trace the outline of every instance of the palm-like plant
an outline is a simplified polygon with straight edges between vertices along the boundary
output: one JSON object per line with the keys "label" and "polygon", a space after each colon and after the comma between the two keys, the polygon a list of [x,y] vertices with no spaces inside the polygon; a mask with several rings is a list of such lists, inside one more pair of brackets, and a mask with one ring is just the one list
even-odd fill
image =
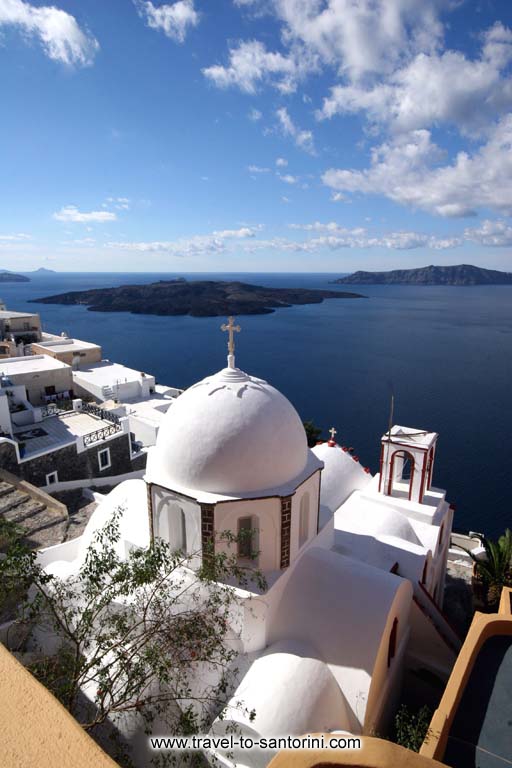
{"label": "palm-like plant", "polygon": [[484,557],[476,557],[470,550],[466,550],[471,557],[474,563],[475,576],[486,588],[487,605],[494,606],[499,602],[501,591],[504,586],[512,586],[512,533],[511,529],[506,529],[505,533],[496,541],[483,537],[482,544],[486,552]]}

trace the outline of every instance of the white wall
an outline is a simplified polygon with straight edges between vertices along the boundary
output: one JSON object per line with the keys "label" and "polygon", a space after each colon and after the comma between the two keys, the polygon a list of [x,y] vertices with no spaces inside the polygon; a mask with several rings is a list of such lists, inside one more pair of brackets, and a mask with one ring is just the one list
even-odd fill
{"label": "white wall", "polygon": [[128,417],[129,421],[130,431],[135,435],[135,440],[140,442],[147,447],[155,445],[158,429],[154,424],[150,424],[142,418],[139,418],[135,415],[130,414]]}
{"label": "white wall", "polygon": [[9,399],[5,393],[5,390],[0,390],[0,431],[11,435],[11,417],[9,407]]}
{"label": "white wall", "polygon": [[309,512],[308,541],[311,541],[317,534],[317,529],[318,509],[320,489],[320,471],[317,471],[297,489],[292,499],[291,533],[290,552],[290,563],[296,558],[299,552],[299,544],[300,512],[301,500],[305,494],[309,494]]}
{"label": "white wall", "polygon": [[[245,517],[253,517],[253,528],[257,528],[255,547],[260,553],[253,565],[264,573],[280,569],[280,554],[281,502],[279,497],[270,497],[272,498],[218,503],[215,508],[215,521],[214,526],[217,534],[227,531],[231,532],[234,536],[238,536],[238,519]],[[217,551],[236,552],[236,544],[220,543],[217,547]]]}
{"label": "white wall", "polygon": [[152,498],[154,529],[154,535],[161,538],[172,546],[176,543],[175,534],[173,509],[178,508],[183,511],[186,531],[186,548],[188,553],[199,553],[201,548],[201,509],[197,503],[165,489],[157,487],[152,487]]}
{"label": "white wall", "polygon": [[[398,702],[405,665],[405,656],[410,634],[410,622],[412,589],[410,583],[403,579],[401,587],[397,592],[392,606],[389,613],[387,623],[382,635],[381,643],[372,674],[372,680],[369,692],[364,723],[364,733],[371,735],[375,733],[384,733],[389,723],[390,713],[395,711],[393,703]],[[389,642],[395,618],[398,619],[398,627],[395,654],[388,667],[388,660]]]}

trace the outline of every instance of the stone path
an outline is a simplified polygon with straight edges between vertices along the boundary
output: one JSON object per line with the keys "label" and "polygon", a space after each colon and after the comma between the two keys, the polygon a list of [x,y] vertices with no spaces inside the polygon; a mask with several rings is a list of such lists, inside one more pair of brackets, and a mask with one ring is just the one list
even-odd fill
{"label": "stone path", "polygon": [[0,480],[0,515],[5,519],[17,524],[26,532],[25,539],[32,548],[38,549],[58,543],[63,540],[68,523],[67,515],[62,511],[47,506],[36,497],[31,496],[27,489],[20,490],[13,484],[4,480]]}

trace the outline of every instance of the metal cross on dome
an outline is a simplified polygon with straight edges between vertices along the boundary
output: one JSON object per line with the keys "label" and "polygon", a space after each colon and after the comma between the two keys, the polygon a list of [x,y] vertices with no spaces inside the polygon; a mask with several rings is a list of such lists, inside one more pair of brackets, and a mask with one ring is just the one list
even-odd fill
{"label": "metal cross on dome", "polygon": [[333,427],[332,427],[328,430],[331,436],[331,441],[334,442],[335,438],[336,433],[337,435],[337,430]]}
{"label": "metal cross on dome", "polygon": [[241,327],[234,324],[234,317],[229,315],[227,324],[225,323],[221,326],[221,330],[225,332],[227,331],[229,335],[228,338],[228,367],[234,370],[235,366],[235,359],[234,352],[235,354],[234,332],[241,332]]}

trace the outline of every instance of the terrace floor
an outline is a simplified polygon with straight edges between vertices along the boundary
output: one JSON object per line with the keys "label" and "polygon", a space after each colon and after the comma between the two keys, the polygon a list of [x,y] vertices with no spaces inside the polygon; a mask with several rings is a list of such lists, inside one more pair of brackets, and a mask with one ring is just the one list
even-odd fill
{"label": "terrace floor", "polygon": [[30,425],[20,426],[15,430],[14,435],[17,440],[25,443],[25,458],[42,451],[50,451],[68,444],[74,444],[77,437],[87,435],[105,427],[111,426],[111,422],[102,419],[88,413],[72,411],[49,417],[40,422]]}

